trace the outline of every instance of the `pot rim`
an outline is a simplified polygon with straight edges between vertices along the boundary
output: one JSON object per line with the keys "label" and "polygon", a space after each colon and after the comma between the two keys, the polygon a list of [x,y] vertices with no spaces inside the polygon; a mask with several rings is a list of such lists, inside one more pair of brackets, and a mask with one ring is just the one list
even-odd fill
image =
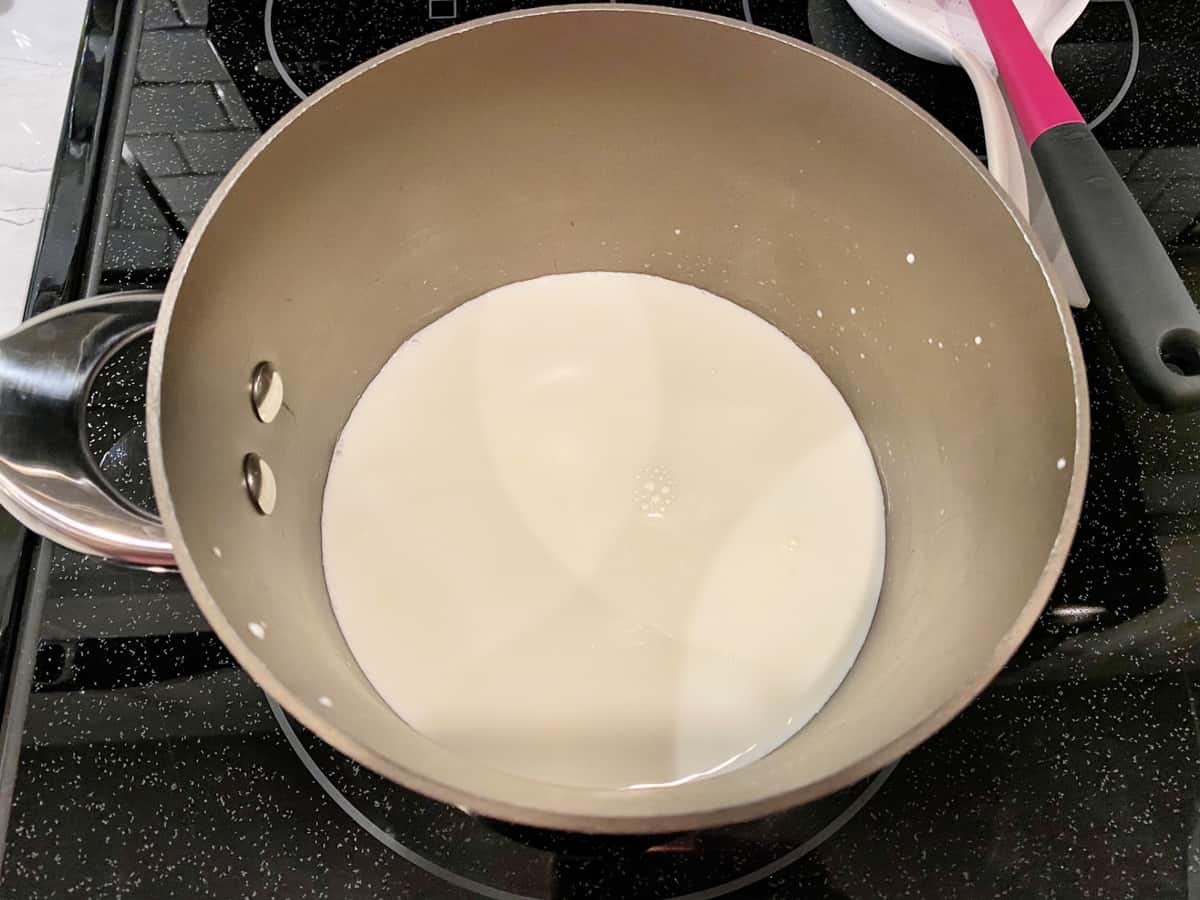
{"label": "pot rim", "polygon": [[[266,131],[223,179],[198,217],[181,251],[166,288],[153,340],[147,386],[147,433],[151,474],[159,510],[183,577],[203,615],[243,669],[294,718],[340,752],[398,784],[468,812],[536,827],[599,834],[654,834],[709,828],[753,820],[807,803],[854,784],[894,762],[933,735],[964,709],[996,676],[1029,633],[1047,603],[1065,563],[1082,507],[1089,453],[1090,418],[1084,360],[1068,306],[1056,282],[1047,253],[1006,194],[974,155],[936,120],[908,98],[865,71],[813,45],[749,23],[697,11],[620,3],[590,3],[520,10],[481,18],[420,37],[379,55],[342,74],[300,102]],[[256,157],[312,106],[382,64],[425,45],[499,22],[538,16],[595,13],[661,15],[697,20],[754,34],[817,57],[869,85],[903,107],[973,167],[1014,220],[1044,276],[1063,331],[1074,385],[1075,442],[1069,488],[1057,535],[1030,596],[994,651],[952,697],[893,740],[820,780],[747,802],[677,813],[619,816],[548,810],[477,795],[405,767],[331,727],[315,704],[297,695],[272,674],[210,594],[186,544],[175,513],[160,440],[161,381],[173,310],[192,258],[217,208]]]}

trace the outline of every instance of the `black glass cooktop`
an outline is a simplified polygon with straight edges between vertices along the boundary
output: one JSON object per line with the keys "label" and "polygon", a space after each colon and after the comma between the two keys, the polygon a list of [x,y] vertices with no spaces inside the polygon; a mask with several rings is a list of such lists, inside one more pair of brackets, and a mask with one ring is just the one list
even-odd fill
{"label": "black glass cooktop", "polygon": [[[1,637],[8,689],[0,777],[0,814],[7,815],[7,841],[0,898],[391,898],[522,897],[957,898],[962,897],[1167,898],[1200,896],[1200,816],[1196,815],[1200,746],[1195,677],[1200,654],[1200,417],[1156,414],[1139,404],[1091,314],[1076,315],[1088,359],[1094,429],[1091,475],[1080,532],[1051,607],[1007,671],[965,714],[899,764],[818,804],[746,826],[635,844],[570,839],[484,822],[385,783],[290,722],[231,661],[176,578],[118,569],[23,537],[7,520],[0,529],[0,560],[10,603]],[[534,3],[481,0],[92,0],[29,303],[30,313],[92,293],[164,285],[182,240],[221,177],[258,135],[303,96],[373,54],[440,27]],[[1056,49],[1053,62],[1198,297],[1200,278],[1200,12],[1190,0],[1094,0]],[[869,33],[843,0],[701,0],[683,5],[753,22],[812,42],[877,74],[924,105],[973,150],[984,151],[977,105],[963,72],[909,58]],[[88,437],[105,473],[134,499],[149,502],[140,412],[147,347],[133,344],[106,369],[90,404]]]}

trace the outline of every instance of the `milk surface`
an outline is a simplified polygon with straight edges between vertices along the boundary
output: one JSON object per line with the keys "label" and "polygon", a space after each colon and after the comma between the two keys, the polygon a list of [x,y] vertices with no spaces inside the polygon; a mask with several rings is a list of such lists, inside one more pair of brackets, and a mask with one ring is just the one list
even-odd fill
{"label": "milk surface", "polygon": [[674,784],[737,767],[765,755],[801,728],[832,695],[859,651],[875,610],[884,563],[884,511],[880,483],[868,446],[842,396],[809,356],[773,326],[725,299],[694,287],[643,274],[595,272],[548,276],[498,288],[445,315],[405,342],[369,385],[339,439],[325,490],[323,518],[324,566],[334,613],[363,673],[398,716],[437,743],[499,769],[558,784],[619,789]]}

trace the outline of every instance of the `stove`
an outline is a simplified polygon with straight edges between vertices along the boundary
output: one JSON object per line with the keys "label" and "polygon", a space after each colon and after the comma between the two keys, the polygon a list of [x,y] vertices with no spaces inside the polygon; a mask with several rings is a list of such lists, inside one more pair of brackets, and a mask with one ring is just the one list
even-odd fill
{"label": "stove", "polygon": [[[1200,641],[1200,415],[1164,415],[1141,406],[1090,311],[1075,314],[1089,367],[1094,456],[1079,534],[1051,606],[1009,668],[964,714],[900,763],[824,801],[748,825],[649,841],[598,840],[533,831],[481,820],[389,784],[335,752],[291,720],[237,667],[203,621],[179,578],[118,568],[51,546],[0,520],[0,642],[5,708],[0,737],[0,829],[6,829],[0,898],[235,898],[703,898],[1200,897],[1200,717],[1196,699]],[[457,22],[537,3],[514,0],[91,0],[26,313],[98,293],[163,286],[188,229],[225,172],[260,133],[306,95],[350,67],[396,44]],[[1192,0],[1094,0],[1054,53],[1055,66],[1196,295],[1200,294],[1200,15]],[[869,33],[843,0],[680,0],[676,4],[748,21],[812,42],[876,74],[926,107],[976,153],[984,152],[978,110],[965,73],[907,57]],[[141,417],[147,344],[130,345],[102,372],[88,405],[88,442],[104,473],[133,501],[151,505]]]}

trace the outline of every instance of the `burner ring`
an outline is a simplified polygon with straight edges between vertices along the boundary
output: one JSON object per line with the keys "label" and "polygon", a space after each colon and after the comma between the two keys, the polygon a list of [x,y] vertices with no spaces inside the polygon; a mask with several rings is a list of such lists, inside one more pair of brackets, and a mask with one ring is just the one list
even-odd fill
{"label": "burner ring", "polygon": [[273,65],[286,85],[301,100],[307,99],[308,95],[295,81],[280,57],[275,43],[273,31],[273,11],[275,0],[265,0],[264,15],[264,35],[269,56]]}
{"label": "burner ring", "polygon": [[1121,86],[1108,105],[1087,124],[1089,128],[1093,130],[1105,121],[1120,105],[1124,100],[1132,85],[1140,62],[1140,32],[1138,22],[1132,0],[1123,0],[1127,13],[1131,34],[1131,56],[1126,75]]}
{"label": "burner ring", "polygon": [[[1130,90],[1140,63],[1140,29],[1132,0],[1123,0],[1129,22],[1131,37],[1131,55],[1126,75],[1115,95],[1105,108],[1087,123],[1090,129],[1094,129],[1104,122],[1122,103]],[[275,0],[265,0],[264,13],[264,38],[271,63],[287,87],[301,100],[306,99],[309,95],[295,80],[280,55],[275,41],[273,24]],[[743,18],[749,24],[755,24],[751,8],[751,0],[741,0]]]}
{"label": "burner ring", "polygon": [[[542,896],[514,893],[460,874],[404,844],[393,834],[381,827],[345,794],[322,769],[304,744],[296,728],[281,707],[268,695],[267,702],[286,740],[305,768],[336,805],[360,827],[383,845],[406,861],[458,888],[495,900],[546,900]],[[797,846],[770,862],[748,873],[714,886],[681,894],[666,895],[661,900],[712,900],[760,881],[795,863],[831,838],[871,800],[898,766],[896,762],[872,776],[850,803],[821,828]]]}

